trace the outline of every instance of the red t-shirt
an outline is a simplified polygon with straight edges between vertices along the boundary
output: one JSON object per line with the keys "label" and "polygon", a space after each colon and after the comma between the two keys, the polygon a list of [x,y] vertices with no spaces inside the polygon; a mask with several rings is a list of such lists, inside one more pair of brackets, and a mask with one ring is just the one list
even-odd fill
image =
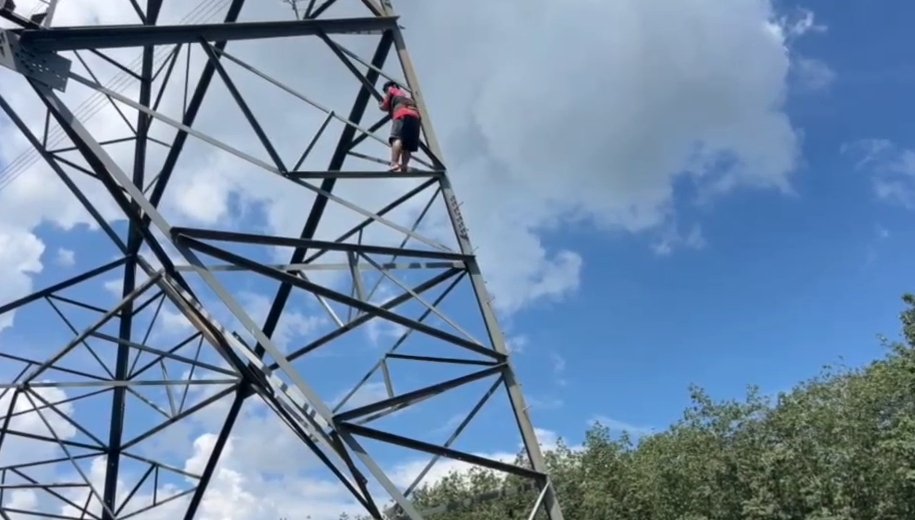
{"label": "red t-shirt", "polygon": [[391,87],[384,99],[382,105],[382,110],[389,111],[393,110],[392,118],[398,120],[407,117],[420,117],[418,110],[411,104],[405,104],[401,100],[411,100],[407,92],[397,87]]}

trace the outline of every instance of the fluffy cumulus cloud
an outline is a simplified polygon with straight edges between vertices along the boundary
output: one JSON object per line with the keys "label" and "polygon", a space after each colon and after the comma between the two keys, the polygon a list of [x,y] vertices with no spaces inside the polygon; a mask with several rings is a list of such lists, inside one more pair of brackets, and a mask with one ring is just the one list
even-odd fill
{"label": "fluffy cumulus cloud", "polygon": [[[409,24],[407,36],[413,47],[437,131],[442,138],[465,214],[498,306],[511,313],[538,299],[560,297],[578,287],[583,260],[578,253],[544,241],[544,234],[571,223],[587,222],[601,229],[654,233],[661,253],[698,244],[695,223],[686,223],[687,232],[670,236],[675,210],[675,181],[686,178],[706,193],[719,194],[744,186],[789,190],[789,177],[798,156],[798,136],[783,109],[791,63],[790,41],[821,29],[811,12],[777,13],[768,0],[729,1],[727,10],[709,1],[630,0],[615,2],[537,0],[520,5],[494,2],[462,3],[410,3],[399,6]],[[231,215],[232,167],[210,157],[200,162],[195,174],[177,178],[171,205],[177,206],[191,222],[213,224]],[[64,189],[47,176],[34,175],[1,192],[5,219],[27,230],[46,219],[69,227],[87,219],[72,200],[63,206]],[[242,194],[252,201],[266,202],[268,223],[276,229],[299,225],[300,205],[266,183]],[[806,57],[795,64],[814,75],[817,85],[826,81],[822,65]],[[93,14],[90,1],[81,18],[115,19],[129,15],[106,7]],[[21,214],[15,201],[29,201],[29,210]],[[79,18],[79,12],[62,8],[61,16]]]}
{"label": "fluffy cumulus cloud", "polygon": [[[233,433],[224,449],[198,513],[202,520],[273,520],[308,515],[314,520],[336,520],[342,512],[360,512],[345,489],[320,471],[320,464],[285,426],[269,419],[269,411],[259,401],[251,401],[244,406]],[[60,494],[72,504],[67,505],[28,489],[15,491],[7,495],[3,504],[9,509],[33,510],[37,508],[46,513],[77,517],[87,500],[93,513],[101,514],[98,499],[88,499],[90,493],[100,494],[104,487],[106,470],[104,457],[94,457],[81,466],[82,475],[63,463],[55,467],[67,477],[58,479],[74,483],[88,482],[92,489],[63,489]],[[163,449],[184,459],[173,467],[200,476],[218,439],[216,433],[190,434],[197,429],[218,429],[230,403],[223,399],[187,421],[177,423],[178,430],[170,432],[158,451],[143,454],[153,459],[163,460]],[[20,398],[12,412],[19,414],[12,420],[11,429],[22,434],[72,440],[77,430],[64,416],[80,420],[64,391],[42,387],[38,392],[47,402],[56,403],[59,413],[44,409],[39,415],[27,400]],[[184,514],[189,497],[185,493],[196,481],[190,478],[161,477],[156,500],[160,505],[136,516],[144,520],[167,520]],[[21,436],[7,437],[0,455],[0,464],[12,465],[64,456],[53,442],[37,442]],[[428,464],[428,457],[387,465],[387,475],[402,489],[412,484]],[[451,472],[470,469],[467,463],[442,459],[425,475],[423,482],[436,482]],[[147,485],[137,488],[121,512],[130,514],[153,505],[152,489]],[[127,472],[119,478],[119,505],[124,503],[141,475]],[[538,429],[537,434],[544,449],[556,447],[558,436],[554,431]],[[476,454],[505,462],[514,460],[517,450]],[[10,410],[11,394],[7,393],[0,400],[0,420]],[[26,471],[32,479],[52,479],[39,468]],[[358,395],[355,404],[364,404]]]}
{"label": "fluffy cumulus cloud", "polygon": [[[8,302],[27,293],[32,286],[30,276],[41,271],[43,267],[41,260],[41,256],[45,248],[44,243],[33,234],[21,228],[6,226],[0,226],[0,262],[5,272],[4,281],[0,286],[0,302]],[[8,315],[0,316],[0,331],[12,324],[12,317]]]}
{"label": "fluffy cumulus cloud", "polygon": [[[47,439],[58,439],[65,441],[72,438],[76,433],[75,427],[62,416],[73,414],[73,404],[65,402],[68,397],[66,393],[56,388],[38,387],[31,390],[30,394],[20,393],[15,399],[12,390],[0,390],[0,420],[6,420],[9,416],[9,430],[0,449],[0,467],[13,467],[19,472],[9,471],[7,483],[25,484],[30,479],[41,481],[51,479],[55,470],[52,465],[16,466],[67,456],[55,443],[36,440],[38,436]],[[14,489],[4,497],[3,505],[7,508],[27,511],[47,508],[33,489],[26,488]],[[54,403],[60,414],[54,412],[47,407],[45,403]],[[16,518],[25,518],[25,515],[10,515]]]}
{"label": "fluffy cumulus cloud", "polygon": [[[623,232],[649,234],[659,255],[705,245],[700,223],[680,220],[676,187],[689,183],[705,202],[746,187],[787,191],[799,152],[799,138],[784,109],[792,66],[807,70],[812,85],[823,85],[828,75],[817,61],[792,62],[791,41],[819,29],[811,12],[779,13],[769,0],[622,0],[611,2],[590,0],[503,2],[403,2],[399,7],[430,108],[430,117],[444,146],[455,187],[497,305],[508,314],[539,300],[561,298],[578,288],[585,259],[568,244],[546,239],[567,225],[591,226],[596,233]],[[264,415],[256,415],[234,436],[203,509],[206,517],[220,520],[295,517],[307,509],[314,520],[333,518],[349,502],[326,482],[296,473],[278,446],[282,428],[274,432]],[[223,157],[200,155],[183,166],[165,209],[195,225],[221,224],[247,215],[238,212],[261,206],[264,226],[272,232],[298,231],[303,219],[302,200],[291,196],[283,183],[257,182],[242,189],[245,173]],[[30,291],[31,275],[41,271],[45,245],[34,230],[44,222],[65,230],[92,222],[51,172],[35,166],[0,192],[0,263],[7,275],[0,287],[0,303]],[[101,0],[61,3],[62,20],[107,23],[130,18],[129,2],[115,8]],[[213,442],[216,424],[189,440],[184,466],[199,467]],[[3,119],[0,162],[9,164],[28,143]],[[380,207],[391,198],[382,190],[362,190],[352,196],[368,207]],[[303,334],[317,324],[305,314],[291,316],[283,335]],[[3,96],[19,107],[28,107],[34,96],[28,90],[3,88]],[[393,471],[398,483],[407,483],[421,464],[406,460]],[[244,303],[254,314],[263,314],[266,302],[251,294]],[[288,61],[288,56],[266,55],[257,63],[266,69]],[[291,128],[300,123],[293,115],[274,114]],[[277,483],[254,469],[287,475]],[[66,265],[75,257],[61,252],[56,259]],[[103,215],[114,220],[118,213],[106,205]],[[301,132],[288,132],[290,141],[302,142]],[[219,112],[200,116],[218,124]],[[101,119],[95,128],[103,129],[115,119]],[[0,79],[6,85],[12,76],[3,72]],[[247,10],[269,9],[253,3]],[[513,458],[509,450],[495,456]],[[282,13],[279,1],[271,12]]]}
{"label": "fluffy cumulus cloud", "polygon": [[[0,303],[6,303],[31,291],[33,287],[31,275],[41,272],[45,261],[56,261],[65,266],[75,257],[64,249],[49,259],[41,258],[47,247],[34,230],[41,224],[49,223],[62,230],[70,230],[80,225],[96,228],[95,224],[53,172],[44,167],[40,156],[36,154],[22,155],[23,151],[30,149],[29,142],[7,117],[5,113],[0,112],[0,199],[0,264],[4,272],[3,283],[0,283]],[[27,124],[36,122],[33,117],[40,112],[33,92],[5,69],[0,69],[0,88],[5,101],[17,109],[28,107],[19,113]],[[99,208],[106,218],[114,219],[119,216],[111,203],[102,203]],[[100,186],[85,179],[75,180],[90,193],[100,193]],[[44,128],[36,124],[29,124],[31,132],[41,140]],[[0,317],[0,331],[11,324],[12,314]],[[38,8],[25,2],[17,4],[32,12]],[[62,144],[59,138],[48,140],[52,146]],[[15,85],[16,89],[5,86]]]}
{"label": "fluffy cumulus cloud", "polygon": [[600,228],[655,233],[665,254],[674,246],[697,247],[702,237],[690,226],[685,236],[671,236],[675,197],[674,182],[685,178],[712,196],[745,186],[789,190],[789,178],[798,157],[798,136],[783,108],[791,63],[788,42],[816,28],[811,12],[777,14],[769,1],[745,0],[730,2],[648,0],[551,2],[536,0],[519,5],[501,2],[421,3],[407,5],[410,41],[437,43],[418,45],[415,53],[437,125],[444,138],[459,194],[466,202],[466,217],[499,304],[514,310],[533,298],[564,294],[578,285],[582,260],[576,252],[548,247],[541,233],[575,221],[589,221]]}
{"label": "fluffy cumulus cloud", "polygon": [[62,417],[46,408],[41,399],[51,403],[62,403],[55,406],[63,414],[68,415],[73,413],[73,405],[64,402],[68,397],[65,392],[56,388],[40,387],[32,391],[40,397],[33,395],[19,394],[14,403],[12,391],[7,390],[0,393],[0,419],[12,415],[8,429],[18,434],[7,437],[0,452],[0,465],[7,466],[19,464],[29,461],[49,459],[60,456],[53,443],[37,442],[25,436],[30,434],[49,438],[70,439],[76,432],[75,428]]}

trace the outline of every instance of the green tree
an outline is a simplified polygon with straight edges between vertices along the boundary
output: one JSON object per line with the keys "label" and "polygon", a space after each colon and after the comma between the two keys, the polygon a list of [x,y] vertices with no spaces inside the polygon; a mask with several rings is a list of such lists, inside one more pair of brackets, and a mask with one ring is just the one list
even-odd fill
{"label": "green tree", "polygon": [[[681,418],[665,431],[634,441],[626,435],[614,437],[608,428],[597,423],[586,432],[583,444],[573,449],[560,441],[558,447],[546,454],[547,464],[568,520],[886,520],[915,518],[915,296],[904,295],[905,308],[900,316],[903,342],[881,340],[887,355],[863,368],[825,367],[819,375],[770,400],[751,387],[743,400],[716,401],[698,387],[690,388],[691,403]],[[516,478],[505,478],[483,469],[451,474],[440,481],[417,490],[412,498],[421,509],[447,504],[448,511],[427,516],[431,520],[486,520],[527,518],[525,508],[532,504],[537,492]],[[479,500],[486,494],[497,496],[492,500]]]}

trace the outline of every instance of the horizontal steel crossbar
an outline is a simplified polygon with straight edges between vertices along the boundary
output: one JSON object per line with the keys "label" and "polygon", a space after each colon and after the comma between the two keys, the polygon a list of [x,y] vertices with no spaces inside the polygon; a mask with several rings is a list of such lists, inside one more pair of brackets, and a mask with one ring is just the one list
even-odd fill
{"label": "horizontal steel crossbar", "polygon": [[247,40],[315,35],[320,34],[376,34],[395,28],[397,17],[368,17],[360,18],[259,22],[240,22],[228,24],[166,25],[153,26],[133,25],[66,27],[43,30],[22,30],[19,43],[35,51],[55,51],[133,47],[152,45],[166,45],[199,42],[201,38],[208,41],[222,41]]}

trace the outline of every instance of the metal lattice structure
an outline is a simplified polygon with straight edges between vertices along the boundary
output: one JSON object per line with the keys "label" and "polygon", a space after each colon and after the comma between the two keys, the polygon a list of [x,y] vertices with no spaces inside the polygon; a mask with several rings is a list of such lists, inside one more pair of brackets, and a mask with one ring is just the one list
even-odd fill
{"label": "metal lattice structure", "polygon": [[[373,518],[424,518],[412,497],[435,465],[449,459],[488,468],[529,483],[529,502],[517,518],[562,518],[532,423],[462,218],[404,38],[389,0],[313,0],[298,4],[293,20],[286,5],[245,15],[244,0],[206,0],[180,18],[191,2],[154,0],[119,2],[132,19],[109,25],[62,26],[66,0],[38,18],[6,7],[0,14],[13,28],[0,32],[0,61],[8,70],[0,72],[0,108],[31,146],[49,183],[65,187],[95,228],[78,248],[79,257],[101,260],[78,274],[43,273],[43,288],[14,302],[0,302],[0,319],[14,317],[14,326],[0,330],[0,518],[196,518],[245,403],[259,401],[293,433],[325,471]],[[396,79],[411,92],[423,114],[423,143],[409,173],[385,172],[389,117],[375,108],[385,80]],[[165,455],[171,445],[154,439],[204,413],[219,415],[218,433],[200,468],[179,467]],[[513,462],[482,455],[486,446],[458,447],[463,434],[498,396],[507,404],[488,424],[488,441],[511,434],[525,455]],[[202,171],[259,201],[260,224],[245,229],[233,214],[246,212],[215,188],[188,180]],[[404,487],[373,452],[396,447],[427,458],[428,462]],[[270,60],[287,52],[309,56],[321,48],[329,61],[283,68]],[[204,207],[208,199],[224,195],[236,212],[208,215]],[[260,317],[242,300],[253,291],[270,295]],[[346,371],[321,368],[326,357],[345,357]],[[449,405],[464,411],[442,430],[442,413]],[[380,349],[365,347],[365,330],[372,336],[391,343]],[[30,490],[38,498],[23,506],[15,490]],[[331,60],[350,84],[330,81]],[[269,202],[287,194],[285,211],[275,210]],[[414,413],[428,401],[437,414]],[[285,120],[284,131],[270,130],[276,120]],[[463,389],[480,387],[474,398]]]}

